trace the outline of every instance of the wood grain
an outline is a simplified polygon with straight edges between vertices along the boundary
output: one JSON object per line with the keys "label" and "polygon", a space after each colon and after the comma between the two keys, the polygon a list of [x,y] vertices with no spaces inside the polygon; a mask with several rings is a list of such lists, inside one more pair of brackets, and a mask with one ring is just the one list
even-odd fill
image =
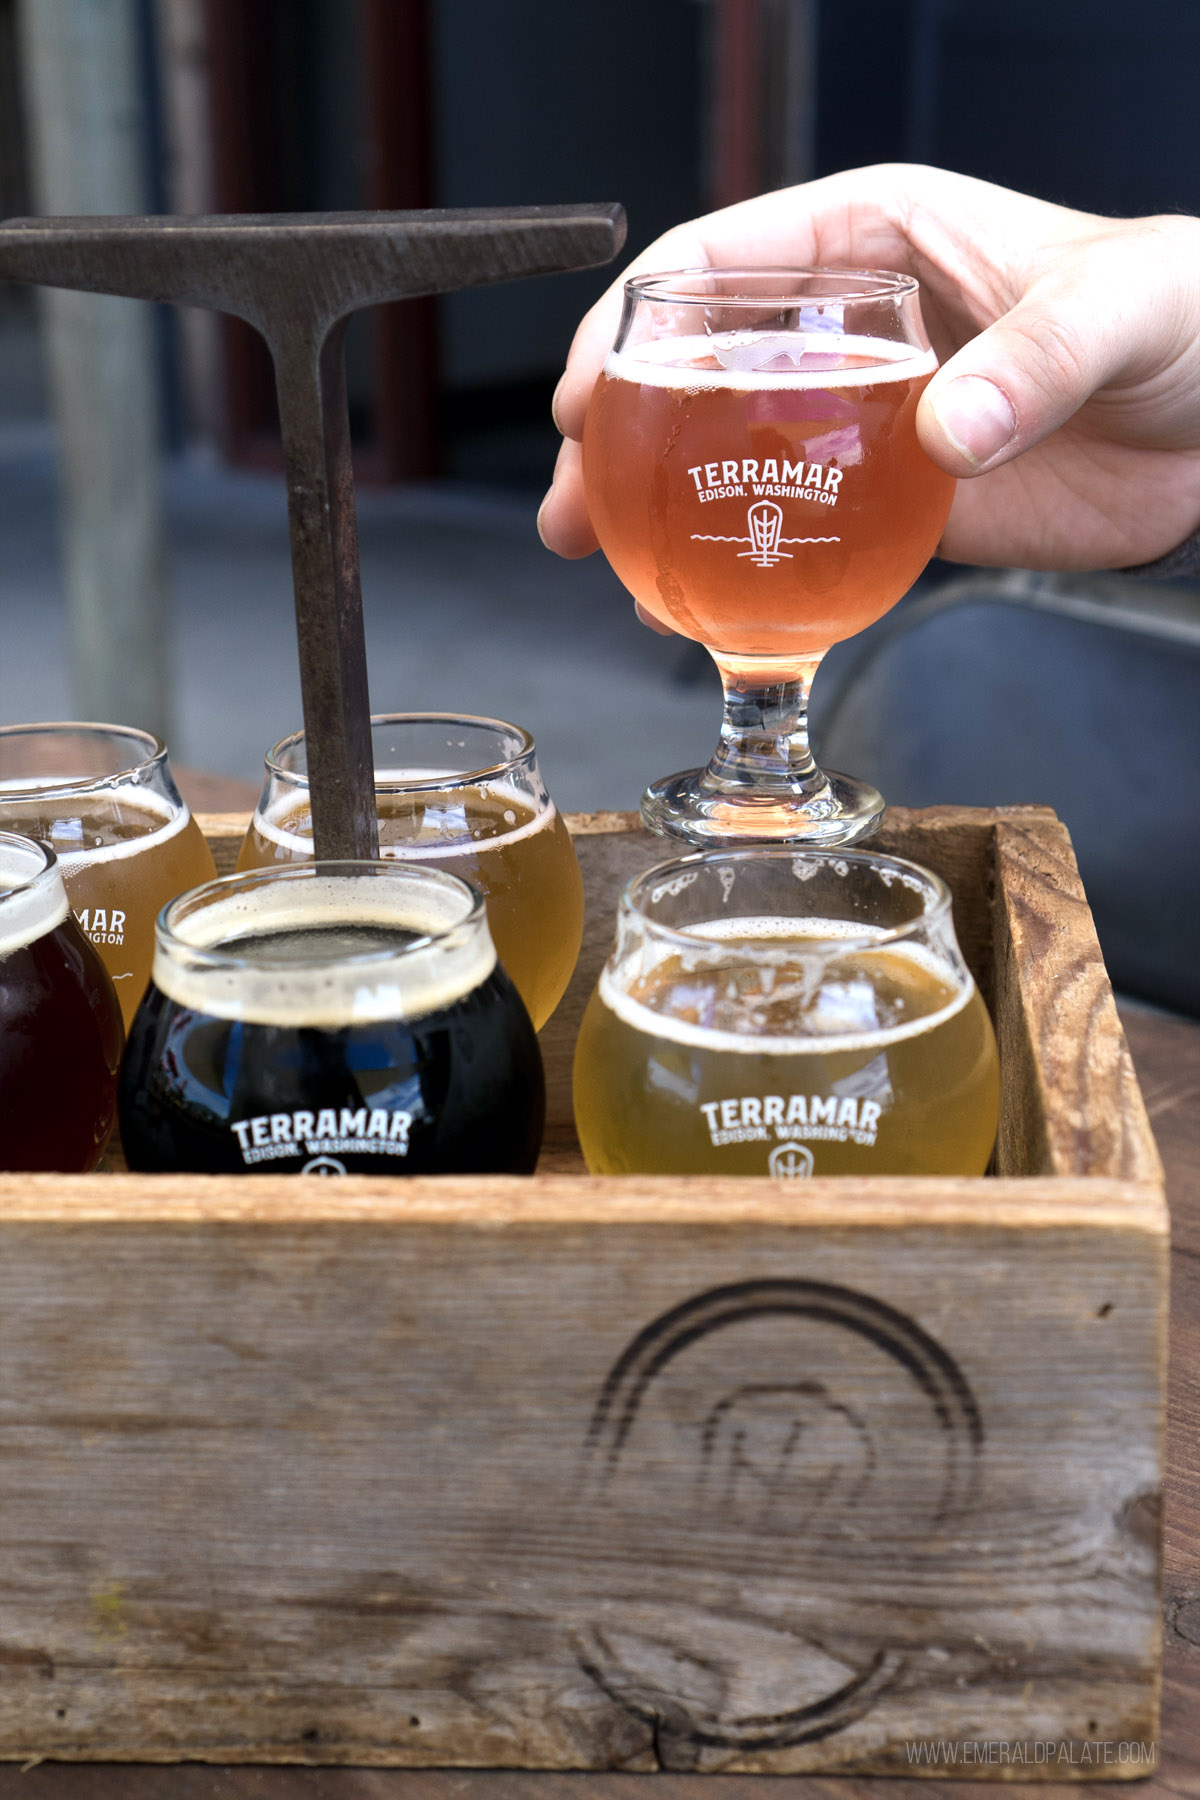
{"label": "wood grain", "polygon": [[197,821],[209,844],[219,874],[233,873],[243,839],[251,821],[252,809],[226,812],[196,811]]}
{"label": "wood grain", "polygon": [[193,813],[198,816],[222,813],[238,813],[248,819],[259,797],[259,784],[239,778],[224,776],[173,763],[172,770],[179,791]]}
{"label": "wood grain", "polygon": [[1066,830],[1056,822],[997,824],[994,920],[995,1017],[1004,1069],[1004,1090],[996,1162],[1001,1171],[1085,1176],[1103,1174],[1162,1184],[1161,1166]]}
{"label": "wood grain", "polygon": [[[1165,1555],[1166,1624],[1162,1758],[1159,1772],[1138,1790],[1149,1800],[1183,1800],[1200,1794],[1200,1652],[1194,1618],[1200,1599],[1200,1203],[1200,1024],[1122,1003],[1122,1017],[1165,1166],[1174,1233],[1175,1290],[1173,1304]],[[42,1762],[38,1767],[0,1766],[0,1800],[648,1800],[916,1800],[917,1784],[893,1777],[886,1784],[860,1777],[658,1774],[649,1785],[645,1776],[605,1772],[470,1770],[116,1764]],[[965,1800],[966,1785],[948,1780],[937,1788],[938,1800]],[[1038,1785],[1038,1800],[1066,1796],[1065,1784]],[[1017,1782],[1007,1788],[1015,1800],[1028,1785]]]}
{"label": "wood grain", "polygon": [[1126,1001],[1120,1008],[1147,1107],[1165,1164],[1172,1233],[1171,1348],[1168,1385],[1167,1484],[1164,1523],[1164,1581],[1163,1793],[1200,1795],[1200,1021],[1172,1017]]}
{"label": "wood grain", "polygon": [[444,1207],[436,1192],[342,1216],[321,1196],[299,1215],[239,1219],[147,1186],[138,1212],[122,1179],[103,1220],[75,1202],[4,1209],[0,1266],[0,1508],[6,1601],[3,1754],[786,1771],[815,1768],[908,1769],[908,1743],[946,1738],[1151,1739],[1155,1734],[1160,1234],[1125,1214],[1044,1226],[818,1218],[756,1223],[713,1192],[689,1221],[607,1218],[582,1205],[574,1222]]}

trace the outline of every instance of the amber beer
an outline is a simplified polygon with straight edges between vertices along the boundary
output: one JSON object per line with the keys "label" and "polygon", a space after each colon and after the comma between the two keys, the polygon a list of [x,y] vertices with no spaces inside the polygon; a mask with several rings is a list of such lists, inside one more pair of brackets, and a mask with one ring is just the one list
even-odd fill
{"label": "amber beer", "polygon": [[616,573],[641,604],[673,629],[729,656],[814,657],[878,619],[912,585],[939,540],[955,484],[932,464],[918,441],[914,415],[935,366],[931,351],[882,339],[848,337],[816,350],[800,335],[739,332],[723,336],[656,339],[610,354],[589,408],[584,437],[585,485],[594,528]]}
{"label": "amber beer", "polygon": [[52,851],[17,835],[0,831],[0,1116],[0,1167],[6,1170],[88,1172],[97,1166],[115,1121],[117,1076],[124,1036],[114,988],[99,958],[71,916],[62,879]]}
{"label": "amber beer", "polygon": [[215,875],[211,852],[172,779],[165,747],[148,733],[110,726],[70,724],[12,727],[0,731],[0,827],[35,838],[55,851],[74,917],[110,973],[127,1028],[148,982],[154,944],[154,921],[160,908],[182,891]]}
{"label": "amber beer", "polygon": [[[569,832],[540,778],[532,737],[520,728],[491,720],[413,714],[375,716],[372,725],[380,855],[440,868],[476,885],[483,892],[496,953],[521,994],[537,1029],[549,1018],[568,983],[579,951],[583,920],[583,883]],[[302,733],[278,743],[268,755],[265,787],[237,861],[240,871],[306,859],[312,856],[312,827]]]}
{"label": "amber beer", "polygon": [[[824,864],[810,853],[745,852],[664,865],[631,884],[624,902],[617,943],[582,1022],[575,1064],[575,1117],[588,1168],[597,1173],[724,1173],[790,1180],[810,1175],[981,1174],[988,1164],[997,1126],[999,1089],[995,1043],[987,1011],[954,943],[944,892],[934,876],[896,859],[849,853]],[[773,901],[789,910],[754,913],[753,904]]]}

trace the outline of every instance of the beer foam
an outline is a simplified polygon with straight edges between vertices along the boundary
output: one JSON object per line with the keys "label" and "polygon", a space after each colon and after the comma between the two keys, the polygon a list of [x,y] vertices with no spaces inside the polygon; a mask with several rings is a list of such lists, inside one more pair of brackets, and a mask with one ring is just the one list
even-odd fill
{"label": "beer foam", "polygon": [[55,865],[47,868],[41,856],[33,849],[0,839],[0,959],[42,938],[68,917],[68,905],[60,871]]}
{"label": "beer foam", "polygon": [[[558,812],[553,802],[548,800],[544,809],[514,829],[478,838],[461,835],[447,838],[434,836],[379,845],[381,860],[422,861],[432,859],[445,860],[508,845],[532,836],[553,824]],[[295,807],[295,794],[290,794],[264,814],[256,812],[253,828],[258,835],[301,860],[313,855],[311,829],[305,833],[288,830],[283,822]],[[376,782],[400,787],[404,782],[444,779],[448,782],[470,786],[459,771],[417,770],[376,770]],[[490,786],[486,790],[490,799],[513,807],[515,817],[528,810],[528,798],[509,789]],[[430,800],[438,796],[431,790],[416,790]]]}
{"label": "beer foam", "polygon": [[[878,1053],[898,1042],[932,1031],[956,1015],[974,995],[975,985],[969,976],[949,1003],[933,1013],[875,1030],[829,1029],[779,1035],[719,1030],[660,1013],[622,990],[609,964],[601,974],[598,992],[603,1003],[628,1026],[642,1034],[709,1051],[772,1055],[810,1055],[821,1052]],[[885,940],[889,933],[850,921],[757,917],[713,920],[687,926],[687,934],[717,942],[752,938],[796,941],[797,957],[804,957],[806,944],[852,941],[869,950],[873,941]],[[958,986],[962,978],[942,959],[923,945],[888,943],[888,953],[913,963],[945,982]],[[663,946],[656,963],[679,952],[679,945]]]}
{"label": "beer foam", "polygon": [[[708,389],[729,391],[836,390],[918,378],[933,372],[938,365],[933,351],[889,340],[815,332],[773,333],[736,332],[650,340],[608,355],[603,372],[611,378],[694,393]],[[739,360],[758,337],[764,340],[764,351],[789,343],[792,354],[842,355],[872,358],[869,366],[846,368],[759,368],[739,366]],[[729,365],[708,369],[697,365],[726,355]]]}
{"label": "beer foam", "polygon": [[772,915],[768,916],[731,916],[686,926],[687,935],[711,941],[738,940],[802,940],[807,943],[852,941],[869,945],[890,937],[888,929],[845,919],[821,919]]}
{"label": "beer foam", "polygon": [[[179,1005],[220,1018],[254,1024],[335,1029],[352,1024],[418,1018],[463,999],[492,974],[497,959],[484,916],[468,921],[470,905],[462,890],[398,872],[387,877],[327,874],[232,883],[222,897],[170,921],[170,932],[157,931],[152,976],[155,987]],[[259,949],[253,962],[238,959],[238,940],[306,930],[326,931],[357,926],[403,929],[423,934],[417,942],[352,958],[297,960],[294,953],[274,964]]]}

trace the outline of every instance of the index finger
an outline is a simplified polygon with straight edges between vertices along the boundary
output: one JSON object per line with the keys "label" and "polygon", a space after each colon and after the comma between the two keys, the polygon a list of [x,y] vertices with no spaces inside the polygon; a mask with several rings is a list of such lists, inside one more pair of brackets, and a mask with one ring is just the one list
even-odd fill
{"label": "index finger", "polygon": [[800,265],[847,262],[877,267],[882,260],[890,267],[906,247],[894,202],[898,171],[865,169],[847,172],[745,201],[672,229],[642,251],[585,315],[576,332],[554,402],[554,420],[564,436],[580,440],[590,395],[615,338],[623,304],[625,282],[639,274],[724,265]]}
{"label": "index finger", "polygon": [[638,274],[700,265],[706,261],[703,245],[693,226],[685,225],[672,229],[635,258],[584,316],[575,332],[564,372],[554,395],[553,412],[555,423],[563,436],[581,440],[588,400],[615,338],[624,300],[624,283]]}

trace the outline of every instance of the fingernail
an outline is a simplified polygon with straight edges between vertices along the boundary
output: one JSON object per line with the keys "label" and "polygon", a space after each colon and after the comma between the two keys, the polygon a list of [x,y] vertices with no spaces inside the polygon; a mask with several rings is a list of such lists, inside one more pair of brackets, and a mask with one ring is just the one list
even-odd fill
{"label": "fingernail", "polygon": [[551,403],[551,414],[556,427],[562,434],[562,429],[558,413],[559,400],[565,380],[565,372],[557,383]]}
{"label": "fingernail", "polygon": [[549,548],[543,529],[543,517],[544,513],[553,493],[552,487],[544,498],[538,510],[536,521],[536,526],[539,537],[545,547]]}
{"label": "fingernail", "polygon": [[966,375],[954,379],[930,395],[929,404],[946,439],[964,458],[977,467],[985,465],[1009,443],[1016,431],[1016,417],[1007,396],[990,380],[980,376]]}

